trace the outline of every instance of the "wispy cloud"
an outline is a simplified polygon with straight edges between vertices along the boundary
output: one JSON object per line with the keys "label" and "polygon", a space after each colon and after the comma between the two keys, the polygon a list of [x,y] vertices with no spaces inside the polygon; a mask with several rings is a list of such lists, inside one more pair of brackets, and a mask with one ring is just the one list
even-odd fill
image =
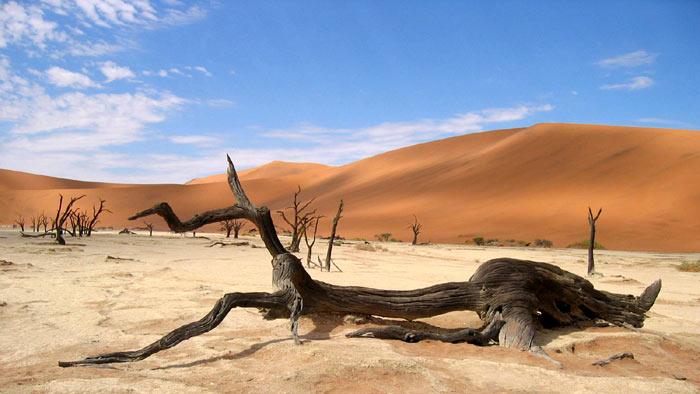
{"label": "wispy cloud", "polygon": [[172,142],[176,144],[198,145],[203,146],[210,146],[220,141],[219,139],[211,136],[205,135],[175,135],[167,138]]}
{"label": "wispy cloud", "polygon": [[651,64],[656,60],[657,54],[648,53],[646,50],[639,50],[637,51],[628,53],[617,56],[603,59],[595,63],[599,66],[607,68],[634,67]]}
{"label": "wispy cloud", "polygon": [[46,70],[46,76],[49,82],[54,85],[60,87],[69,87],[78,89],[99,87],[99,85],[91,80],[87,75],[80,73],[64,69],[60,67],[55,66]]}
{"label": "wispy cloud", "polygon": [[638,76],[629,80],[628,82],[612,84],[606,84],[601,86],[600,89],[605,90],[625,90],[632,91],[644,89],[651,87],[654,83],[654,80],[652,78],[644,76]]}
{"label": "wispy cloud", "polygon": [[647,117],[643,118],[635,119],[635,122],[640,123],[650,124],[657,125],[662,125],[680,127],[684,127],[689,128],[693,126],[689,123],[685,122],[671,119],[652,117]]}
{"label": "wispy cloud", "polygon": [[108,83],[116,80],[133,78],[136,75],[127,67],[119,66],[115,63],[111,61],[107,61],[100,64],[100,70],[107,80],[104,81]]}
{"label": "wispy cloud", "polygon": [[101,40],[94,40],[90,38],[97,29],[107,30],[140,28],[145,29],[154,29],[192,23],[204,18],[208,14],[203,7],[196,5],[188,7],[179,3],[153,4],[148,0],[44,0],[30,5],[15,1],[10,1],[0,5],[0,49],[12,45],[26,48],[28,52],[36,55],[36,50],[43,51],[49,50],[52,56],[60,57],[67,53],[76,56],[97,56],[116,52],[124,47],[120,43]]}

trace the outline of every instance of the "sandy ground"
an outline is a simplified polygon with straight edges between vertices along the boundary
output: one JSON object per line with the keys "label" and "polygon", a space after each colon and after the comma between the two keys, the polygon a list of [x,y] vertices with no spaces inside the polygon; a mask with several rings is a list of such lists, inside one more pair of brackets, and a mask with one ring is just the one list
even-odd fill
{"label": "sandy ground", "polygon": [[[343,335],[359,327],[340,318],[320,321],[302,317],[300,331],[306,344],[296,347],[290,339],[287,320],[263,321],[255,310],[233,310],[219,328],[137,363],[97,367],[58,368],[57,360],[71,360],[109,351],[128,350],[148,344],[174,328],[203,316],[223,293],[234,291],[271,291],[269,256],[265,249],[246,246],[206,248],[210,240],[161,234],[157,236],[98,234],[90,238],[68,239],[69,246],[60,247],[47,240],[19,238],[16,232],[0,231],[0,259],[11,262],[0,266],[0,392],[274,392],[504,392],[698,392],[700,387],[700,274],[680,272],[674,267],[684,260],[699,260],[700,255],[650,254],[605,251],[598,253],[598,270],[606,276],[592,280],[598,289],[638,295],[653,279],[662,278],[664,287],[641,333],[619,328],[589,328],[579,331],[564,329],[541,332],[536,341],[565,366],[561,370],[543,359],[524,352],[502,348],[428,342],[416,344],[368,339],[347,339]],[[388,242],[386,251],[360,251],[352,243],[335,248],[335,259],[344,273],[311,271],[313,277],[330,283],[401,289],[421,287],[445,281],[465,281],[484,260],[505,256],[551,262],[578,274],[585,273],[585,251],[470,247],[455,245],[414,246]],[[472,312],[458,312],[424,320],[431,324],[444,327],[479,327],[478,317]],[[618,361],[601,368],[590,363],[622,351],[631,351],[636,358]],[[258,238],[245,238],[254,244],[262,245]],[[325,244],[319,241],[318,250],[325,250]]]}

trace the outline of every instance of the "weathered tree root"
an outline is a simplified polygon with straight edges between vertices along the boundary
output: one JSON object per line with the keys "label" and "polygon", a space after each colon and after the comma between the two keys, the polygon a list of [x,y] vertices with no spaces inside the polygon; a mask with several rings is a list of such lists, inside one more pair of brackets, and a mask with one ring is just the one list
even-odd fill
{"label": "weathered tree root", "polygon": [[383,327],[373,327],[363,328],[345,335],[349,338],[366,338],[389,339],[400,340],[409,343],[415,343],[425,340],[433,340],[450,343],[466,343],[481,346],[486,346],[492,343],[497,343],[500,330],[506,322],[499,317],[493,320],[481,331],[470,328],[444,333],[412,330],[398,325],[394,325]]}
{"label": "weathered tree root", "polygon": [[604,366],[610,364],[612,361],[625,359],[627,358],[634,359],[634,357],[633,353],[629,352],[622,352],[624,353],[619,353],[611,356],[605,359],[599,360],[593,363],[592,364],[592,365],[599,366]]}
{"label": "weathered tree root", "polygon": [[156,353],[174,346],[187,339],[206,333],[219,325],[233,308],[240,307],[271,308],[278,308],[288,304],[288,297],[286,292],[266,293],[228,293],[218,300],[211,311],[201,319],[177,328],[157,341],[139,350],[108,353],[74,361],[59,361],[58,366],[63,367],[68,367],[80,365],[132,362],[142,360]]}
{"label": "weathered tree root", "polygon": [[570,326],[580,322],[603,320],[618,326],[642,327],[646,313],[652,306],[661,288],[661,280],[654,282],[638,297],[596,290],[588,280],[550,264],[506,258],[494,259],[482,264],[467,282],[450,282],[413,290],[389,290],[328,284],[311,278],[299,259],[284,248],[278,238],[268,208],[256,208],[245,195],[232,163],[229,158],[228,180],[238,203],[234,206],[202,213],[183,223],[167,203],[161,203],[130,218],[135,219],[154,214],[164,217],[171,230],[178,232],[191,231],[204,225],[228,219],[248,219],[255,224],[266,247],[272,256],[273,282],[279,291],[272,293],[231,293],[224,296],[203,319],[178,328],[154,343],[136,351],[110,353],[72,362],[58,362],[63,367],[78,365],[137,361],[215,328],[233,307],[251,307],[268,309],[268,317],[281,317],[286,309],[291,319],[291,330],[295,343],[300,343],[297,332],[299,314],[306,313],[378,316],[411,320],[457,311],[469,310],[477,312],[486,325],[486,331],[464,330],[453,335],[404,331],[400,328],[359,330],[363,334],[411,341],[426,339],[472,341],[476,344],[488,342],[497,336],[500,346],[532,351],[561,366],[533,342],[536,330],[542,327]]}

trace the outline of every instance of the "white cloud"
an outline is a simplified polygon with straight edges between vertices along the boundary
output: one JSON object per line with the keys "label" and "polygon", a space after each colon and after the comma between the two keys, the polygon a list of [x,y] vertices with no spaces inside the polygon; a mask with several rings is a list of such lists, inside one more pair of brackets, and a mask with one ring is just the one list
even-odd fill
{"label": "white cloud", "polygon": [[12,43],[20,43],[27,40],[36,46],[43,49],[46,45],[46,41],[64,41],[68,38],[66,34],[58,31],[56,23],[45,19],[42,9],[37,6],[25,6],[13,1],[0,5],[0,48],[3,48]]}
{"label": "white cloud", "polygon": [[208,77],[212,77],[212,73],[208,71],[205,67],[201,66],[196,66],[193,68],[197,71],[198,71]]}
{"label": "white cloud", "polygon": [[100,64],[100,70],[106,78],[106,82],[108,83],[116,80],[128,78],[132,78],[136,75],[127,67],[119,66],[115,63],[111,61],[107,61]]}
{"label": "white cloud", "polygon": [[633,91],[647,88],[651,87],[654,83],[653,79],[645,76],[637,76],[624,83],[611,84],[607,84],[600,87],[600,89],[605,90],[624,90]]}
{"label": "white cloud", "polygon": [[46,75],[49,82],[55,86],[64,87],[70,87],[80,89],[85,88],[98,87],[99,85],[94,82],[85,74],[70,71],[56,66],[54,66],[46,70]]}
{"label": "white cloud", "polygon": [[640,50],[638,51],[632,52],[617,56],[600,60],[596,64],[602,67],[610,68],[627,67],[635,67],[653,63],[658,55],[649,53],[644,50]]}
{"label": "white cloud", "polygon": [[638,123],[642,123],[662,125],[681,127],[691,127],[692,125],[686,122],[663,118],[647,117],[645,118],[641,118],[634,120]]}
{"label": "white cloud", "polygon": [[317,157],[307,150],[310,156],[306,160],[318,160],[325,163],[335,164],[340,162],[357,159],[400,147],[454,135],[481,131],[487,126],[524,119],[539,112],[547,112],[555,109],[551,104],[534,106],[524,105],[508,108],[487,109],[458,114],[446,119],[428,119],[406,122],[387,122],[369,127],[352,129],[326,128],[313,125],[304,125],[291,129],[264,131],[260,134],[269,138],[285,139],[309,144],[311,151],[316,150]]}
{"label": "white cloud", "polygon": [[212,107],[223,108],[227,108],[235,106],[235,104],[233,101],[225,99],[210,99],[205,101],[206,104]]}
{"label": "white cloud", "polygon": [[170,141],[176,144],[181,144],[196,145],[209,146],[214,144],[220,141],[216,138],[211,136],[203,135],[176,135],[168,137]]}

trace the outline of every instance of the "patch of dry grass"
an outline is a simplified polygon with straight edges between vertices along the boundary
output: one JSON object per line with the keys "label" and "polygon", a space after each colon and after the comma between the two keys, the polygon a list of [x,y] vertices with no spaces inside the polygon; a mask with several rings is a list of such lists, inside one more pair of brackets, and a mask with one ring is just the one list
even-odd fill
{"label": "patch of dry grass", "polygon": [[357,244],[354,249],[365,251],[375,252],[378,251],[388,251],[388,249],[380,245],[375,245],[377,246],[367,243],[363,243],[361,244]]}
{"label": "patch of dry grass", "polygon": [[700,272],[700,261],[696,261],[692,262],[684,261],[678,266],[677,267],[678,270],[685,272]]}

